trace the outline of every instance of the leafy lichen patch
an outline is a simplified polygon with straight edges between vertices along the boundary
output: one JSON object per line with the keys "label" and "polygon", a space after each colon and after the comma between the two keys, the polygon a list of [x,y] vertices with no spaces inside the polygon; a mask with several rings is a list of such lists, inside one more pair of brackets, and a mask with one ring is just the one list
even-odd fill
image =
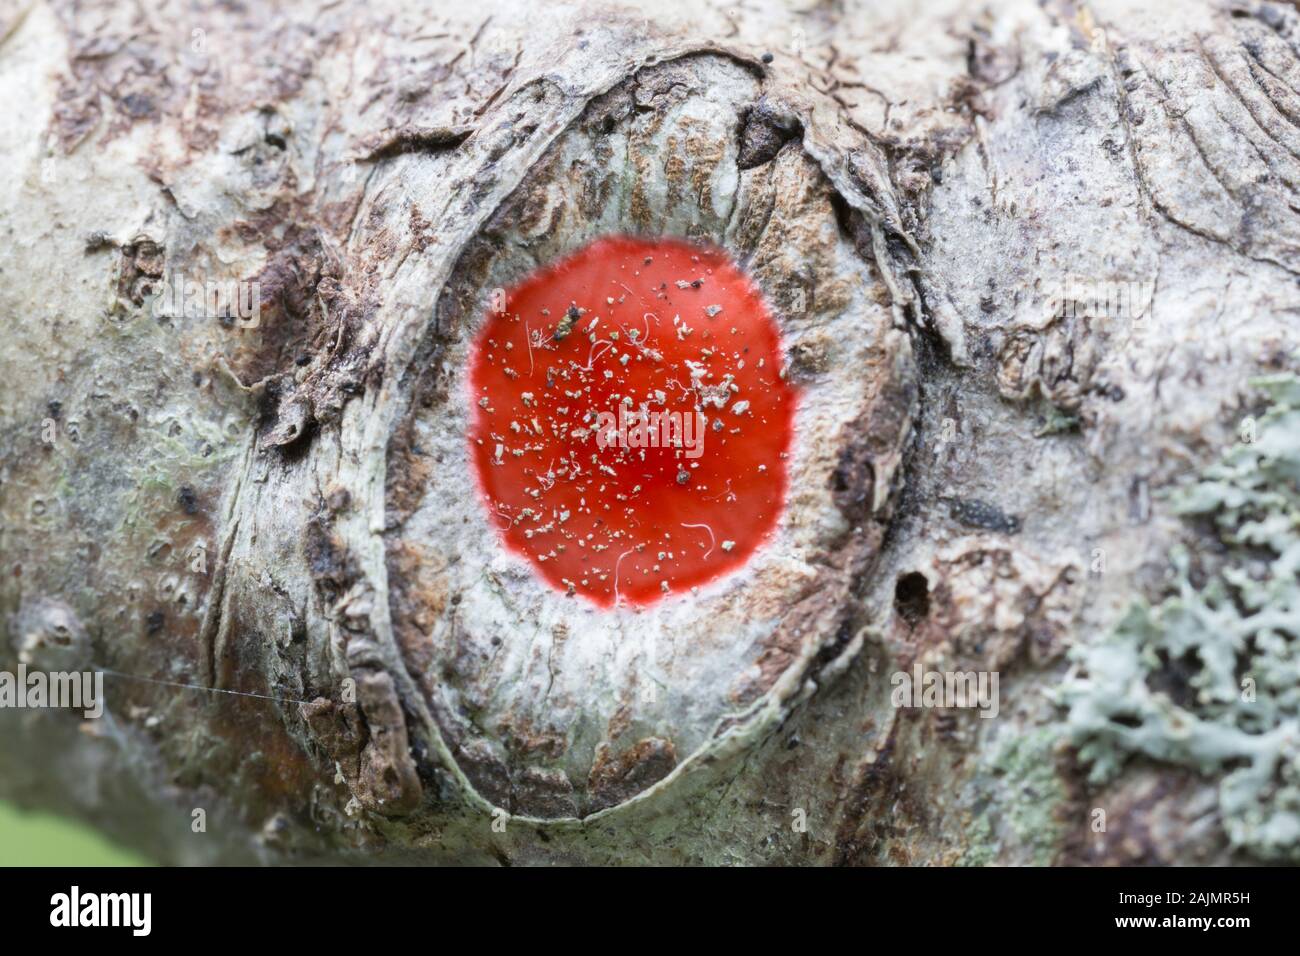
{"label": "leafy lichen patch", "polygon": [[1173,593],[1154,604],[1136,603],[1104,639],[1075,653],[1080,672],[1062,689],[1061,700],[1068,708],[1067,727],[1096,783],[1112,778],[1136,754],[1219,777],[1219,815],[1233,846],[1264,859],[1300,860],[1300,605],[1300,378],[1283,374],[1255,382],[1272,402],[1266,414],[1243,424],[1243,440],[1169,499],[1177,513],[1210,521],[1224,551],[1203,557],[1181,549],[1172,556]]}
{"label": "leafy lichen patch", "polygon": [[1063,837],[1062,809],[1068,800],[1065,784],[1056,771],[1055,751],[1060,739],[1059,727],[1048,725],[1034,728],[1028,733],[1007,736],[993,751],[974,781],[975,808],[965,830],[966,847],[959,861],[961,865],[980,866],[997,863],[1005,851],[1015,853],[1019,861],[1041,866],[1053,864]]}

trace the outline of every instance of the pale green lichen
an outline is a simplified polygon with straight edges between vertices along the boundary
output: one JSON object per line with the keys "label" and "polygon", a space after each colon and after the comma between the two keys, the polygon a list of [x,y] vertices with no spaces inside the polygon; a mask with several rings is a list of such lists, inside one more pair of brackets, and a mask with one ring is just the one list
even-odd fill
{"label": "pale green lichen", "polygon": [[1104,639],[1074,653],[1083,673],[1063,686],[1059,700],[1069,708],[1067,726],[1096,783],[1112,778],[1134,754],[1219,777],[1219,810],[1225,830],[1233,845],[1263,859],[1300,860],[1300,379],[1287,375],[1256,381],[1273,404],[1244,438],[1193,483],[1170,496],[1177,513],[1211,520],[1225,550],[1197,557],[1182,549],[1172,556],[1173,593],[1154,605],[1136,604]]}
{"label": "pale green lichen", "polygon": [[976,805],[982,808],[966,829],[967,848],[960,861],[962,865],[980,866],[997,862],[1004,846],[1016,848],[1017,855],[1024,854],[1023,862],[1041,866],[1051,864],[1059,847],[1063,826],[1057,812],[1067,798],[1063,783],[1055,771],[1054,749],[1060,738],[1059,726],[1049,725],[1014,735],[998,746],[983,768],[976,785]]}
{"label": "pale green lichen", "polygon": [[957,862],[959,866],[982,867],[997,864],[1000,845],[987,812],[971,819],[964,829],[967,845]]}

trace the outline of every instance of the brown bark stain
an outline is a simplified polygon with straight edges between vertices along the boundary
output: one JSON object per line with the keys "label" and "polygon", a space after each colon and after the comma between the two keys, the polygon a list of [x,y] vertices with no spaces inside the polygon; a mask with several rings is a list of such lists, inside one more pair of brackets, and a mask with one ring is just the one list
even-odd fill
{"label": "brown bark stain", "polygon": [[425,684],[433,680],[431,672],[434,657],[429,635],[448,607],[449,596],[437,560],[428,548],[407,540],[389,539],[386,546],[391,616],[395,637],[409,669]]}
{"label": "brown bark stain", "polygon": [[588,802],[588,814],[622,803],[656,783],[671,772],[677,764],[677,755],[673,742],[657,737],[648,737],[639,741],[630,748],[615,754],[606,743],[599,747],[587,782]]}
{"label": "brown bark stain", "polygon": [[271,685],[264,672],[262,643],[267,639],[255,621],[246,618],[240,605],[231,603],[230,640],[225,644],[223,657],[216,662],[217,686],[237,694],[260,695],[256,698],[214,693],[205,722],[207,730],[219,745],[204,756],[202,775],[207,782],[239,796],[249,820],[260,822],[274,810],[287,808],[297,815],[304,815],[314,784],[320,780],[320,769],[288,727],[298,716],[296,703],[274,699],[300,696],[291,689]]}
{"label": "brown bark stain", "polygon": [[[1071,753],[1065,760],[1062,778],[1071,782],[1071,796],[1064,809],[1070,820],[1056,865],[1091,866],[1167,866],[1177,864],[1205,864],[1222,859],[1231,849],[1220,827],[1206,811],[1215,801],[1200,800],[1212,785],[1191,771],[1164,766],[1157,772],[1140,772],[1098,790],[1084,784],[1084,773]],[[1097,809],[1104,811],[1104,831],[1094,830]]]}
{"label": "brown bark stain", "polygon": [[386,816],[405,816],[417,810],[423,800],[423,790],[414,762],[411,758],[406,722],[392,676],[384,672],[366,670],[355,673],[358,702],[365,720],[369,738],[360,755],[359,796],[365,807]]}

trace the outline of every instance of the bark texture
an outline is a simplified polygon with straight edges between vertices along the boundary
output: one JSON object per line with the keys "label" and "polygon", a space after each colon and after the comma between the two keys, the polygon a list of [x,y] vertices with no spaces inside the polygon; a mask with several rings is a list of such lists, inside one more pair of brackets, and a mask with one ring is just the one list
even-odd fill
{"label": "bark texture", "polygon": [[[1284,3],[977,2],[546,4],[40,2],[0,2],[0,321],[0,667],[108,668],[107,715],[0,710],[0,795],[78,815],[163,860],[683,863],[1150,863],[1300,858],[1300,627],[1295,317],[1300,295],[1300,15]],[[609,231],[688,236],[724,245],[757,279],[783,325],[791,377],[802,389],[788,513],[776,538],[741,574],[648,609],[601,613],[546,588],[498,545],[466,462],[466,351],[491,291]],[[892,674],[924,670],[998,672],[1000,712],[894,707]],[[259,325],[169,309],[158,291],[177,277],[258,283]],[[1050,290],[1069,280],[1149,284],[1135,309],[1057,308]]]}

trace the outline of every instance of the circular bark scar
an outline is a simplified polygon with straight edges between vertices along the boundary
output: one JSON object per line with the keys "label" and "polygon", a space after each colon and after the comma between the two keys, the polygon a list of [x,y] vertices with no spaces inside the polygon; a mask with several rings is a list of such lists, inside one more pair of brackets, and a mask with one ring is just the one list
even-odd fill
{"label": "circular bark scar", "polygon": [[[741,161],[747,124],[766,90],[757,72],[729,57],[700,53],[646,67],[585,106],[463,248],[436,305],[436,345],[410,414],[389,444],[386,556],[393,630],[451,756],[476,794],[514,814],[541,819],[582,818],[662,793],[696,767],[714,766],[768,731],[854,650],[865,620],[858,598],[885,531],[890,490],[908,436],[916,391],[909,339],[895,328],[885,282],[854,236],[859,232],[821,167],[795,138]],[[703,456],[691,460],[682,448],[601,448],[586,416],[630,407],[631,411],[701,407],[708,420]],[[582,290],[529,285],[554,265],[584,276]],[[596,254],[610,253],[625,289],[608,286]],[[584,471],[582,485],[559,470],[575,460]]]}
{"label": "circular bark scar", "polygon": [[469,450],[490,516],[500,522],[502,538],[553,587],[602,607],[651,604],[671,594],[682,594],[743,565],[772,531],[782,513],[795,395],[785,376],[779,332],[760,293],[722,249],[667,239],[612,237],[598,241],[523,280],[491,305],[474,345],[469,376],[474,417]]}

